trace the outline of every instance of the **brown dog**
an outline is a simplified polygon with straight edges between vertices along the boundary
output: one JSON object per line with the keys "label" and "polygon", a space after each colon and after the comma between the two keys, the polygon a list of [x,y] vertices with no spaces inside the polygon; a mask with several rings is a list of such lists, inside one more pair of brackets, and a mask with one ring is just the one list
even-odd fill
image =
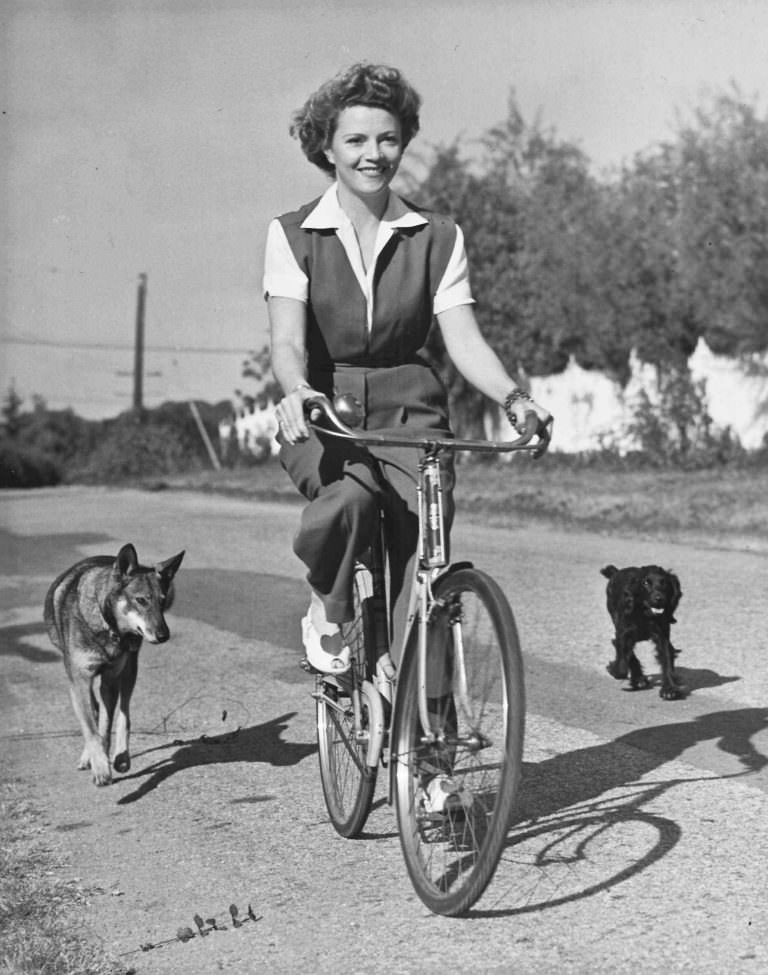
{"label": "brown dog", "polygon": [[633,650],[638,641],[652,640],[661,669],[660,696],[667,701],[685,697],[686,689],[678,680],[675,670],[675,657],[680,652],[673,647],[670,637],[670,629],[675,620],[674,613],[682,595],[679,580],[675,574],[656,565],[618,569],[612,564],[599,570],[608,580],[606,593],[607,607],[615,628],[615,659],[607,665],[608,672],[617,680],[629,679],[632,690],[648,688],[650,684]]}
{"label": "brown dog", "polygon": [[118,707],[115,729],[114,770],[123,773],[130,768],[129,738],[130,728],[129,706],[137,675],[138,654],[143,638],[157,644],[167,641],[170,635],[164,616],[173,599],[172,580],[182,562],[183,552],[151,568],[140,565],[133,545],[125,544],[116,557],[98,556],[84,559],[67,570],[53,582],[45,599],[44,616],[50,639],[63,654],[72,703],[82,729],[85,745],[78,768],[91,768],[94,783],[102,786],[112,781],[109,752],[113,720]]}

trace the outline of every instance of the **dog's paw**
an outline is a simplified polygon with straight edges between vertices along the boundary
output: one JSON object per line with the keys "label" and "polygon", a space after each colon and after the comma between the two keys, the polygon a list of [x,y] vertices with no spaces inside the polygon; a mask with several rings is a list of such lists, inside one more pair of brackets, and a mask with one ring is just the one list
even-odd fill
{"label": "dog's paw", "polygon": [[610,676],[617,680],[625,680],[628,674],[627,670],[622,668],[616,661],[611,661],[606,665],[606,669]]}
{"label": "dog's paw", "polygon": [[111,770],[107,764],[106,769],[100,769],[98,770],[92,769],[92,775],[93,783],[97,786],[105,786],[110,784],[112,780]]}
{"label": "dog's paw", "polygon": [[684,686],[677,684],[673,684],[669,685],[662,685],[659,692],[661,699],[669,701],[683,699],[687,694],[687,690]]}
{"label": "dog's paw", "polygon": [[129,752],[126,750],[114,756],[113,765],[116,772],[123,774],[129,771],[131,766],[130,756]]}
{"label": "dog's paw", "polygon": [[651,680],[645,675],[641,675],[638,677],[632,678],[630,682],[631,688],[633,691],[649,689],[652,685]]}
{"label": "dog's paw", "polygon": [[80,765],[81,768],[85,768],[90,767],[94,784],[98,786],[108,785],[112,780],[111,766],[108,758],[104,752],[93,749],[86,749],[81,758],[81,764],[84,760],[87,765]]}

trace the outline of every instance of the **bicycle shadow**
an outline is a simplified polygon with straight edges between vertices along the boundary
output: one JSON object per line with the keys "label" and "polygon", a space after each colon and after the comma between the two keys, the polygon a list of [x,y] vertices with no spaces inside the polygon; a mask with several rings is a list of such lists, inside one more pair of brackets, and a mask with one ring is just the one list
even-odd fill
{"label": "bicycle shadow", "polygon": [[317,744],[286,742],[282,736],[296,712],[289,712],[263,723],[214,736],[203,735],[193,739],[179,740],[143,751],[140,755],[176,747],[175,752],[140,770],[120,777],[113,782],[114,787],[133,780],[142,780],[138,788],[117,800],[117,805],[125,805],[138,801],[154,790],[170,777],[185,770],[205,765],[235,762],[261,763],[276,766],[290,766],[317,752]]}
{"label": "bicycle shadow", "polygon": [[[752,736],[768,727],[768,708],[747,708],[701,715],[687,721],[636,729],[608,743],[578,749],[535,763],[525,763],[515,823],[508,834],[501,865],[528,878],[530,889],[522,897],[525,902],[510,908],[470,910],[467,917],[504,917],[534,913],[597,895],[642,873],[669,853],[682,838],[682,828],[675,820],[644,808],[678,785],[698,781],[716,781],[755,774],[768,766],[768,758],[753,745]],[[688,749],[704,741],[715,740],[719,750],[735,757],[741,768],[731,773],[651,782],[641,780],[660,766],[681,757]],[[596,868],[595,844],[603,844],[608,852],[612,835],[624,829],[651,833],[653,840],[649,847],[613,872],[615,859],[607,854],[602,876],[590,877],[565,893],[545,875],[567,868],[571,885],[581,866],[587,872]],[[519,901],[523,888],[519,876],[509,889]],[[624,795],[609,795],[624,788]]]}

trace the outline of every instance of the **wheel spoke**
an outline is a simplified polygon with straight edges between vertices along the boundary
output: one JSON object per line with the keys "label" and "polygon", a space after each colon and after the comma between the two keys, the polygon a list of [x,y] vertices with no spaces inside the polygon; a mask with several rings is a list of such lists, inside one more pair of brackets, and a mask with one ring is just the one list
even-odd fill
{"label": "wheel spoke", "polygon": [[482,893],[491,878],[500,857],[516,793],[522,754],[524,699],[519,646],[511,612],[501,591],[488,577],[472,569],[462,569],[440,580],[436,589],[436,609],[428,627],[427,680],[427,708],[434,740],[427,739],[421,727],[415,677],[417,669],[415,654],[404,660],[394,739],[396,799],[404,856],[416,891],[431,910],[442,914],[463,914]]}
{"label": "wheel spoke", "polygon": [[337,832],[346,837],[359,836],[370,810],[376,783],[376,770],[367,767],[367,732],[369,720],[367,702],[360,689],[366,670],[366,639],[365,600],[370,593],[370,579],[361,567],[355,575],[355,619],[343,627],[344,640],[351,650],[352,670],[344,679],[343,690],[330,681],[318,677],[317,708],[317,725],[319,760],[322,787],[330,819]]}

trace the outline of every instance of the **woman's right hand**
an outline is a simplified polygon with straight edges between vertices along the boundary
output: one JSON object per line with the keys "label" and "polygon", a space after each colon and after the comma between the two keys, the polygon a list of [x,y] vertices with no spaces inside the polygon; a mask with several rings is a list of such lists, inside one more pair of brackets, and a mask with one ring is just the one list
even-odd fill
{"label": "woman's right hand", "polygon": [[305,400],[321,395],[306,383],[299,383],[277,403],[275,413],[283,440],[290,445],[305,441],[309,436],[309,431],[306,421],[303,404]]}

